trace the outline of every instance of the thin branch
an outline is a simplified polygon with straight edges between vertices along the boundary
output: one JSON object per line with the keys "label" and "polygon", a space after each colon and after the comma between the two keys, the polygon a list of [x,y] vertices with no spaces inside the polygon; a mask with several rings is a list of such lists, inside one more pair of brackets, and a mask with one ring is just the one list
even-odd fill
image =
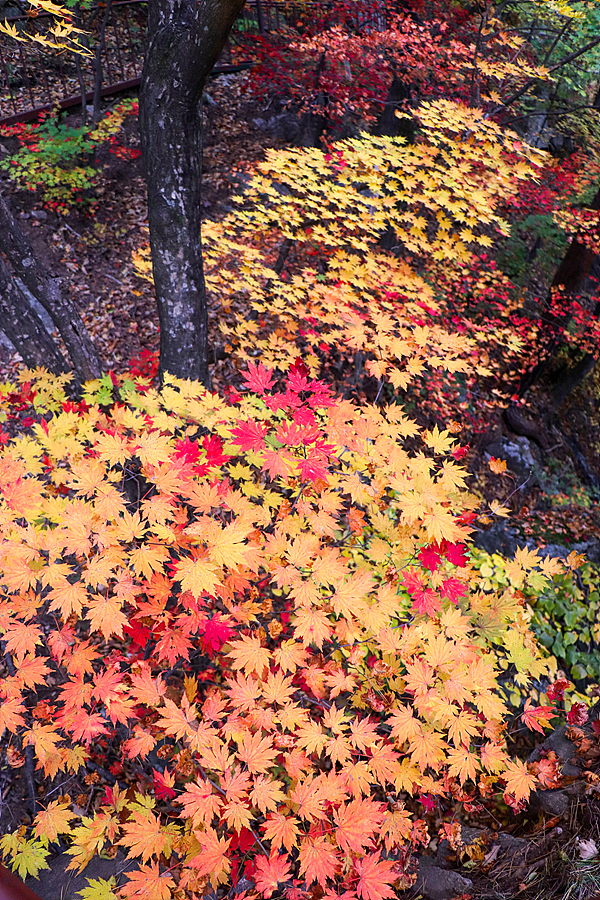
{"label": "thin branch", "polygon": [[[570,63],[587,52],[600,44],[600,34],[582,47],[563,58],[560,62],[551,67],[548,71],[550,73]],[[502,104],[492,110],[487,116],[494,115],[509,106],[522,96],[540,80],[536,77],[528,79],[522,87],[515,92]]]}

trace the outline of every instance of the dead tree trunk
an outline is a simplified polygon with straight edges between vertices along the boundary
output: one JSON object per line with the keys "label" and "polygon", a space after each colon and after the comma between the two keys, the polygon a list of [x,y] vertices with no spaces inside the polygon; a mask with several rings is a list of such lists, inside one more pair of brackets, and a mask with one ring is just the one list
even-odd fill
{"label": "dead tree trunk", "polygon": [[160,324],[160,379],[167,373],[209,384],[207,299],[202,265],[201,228],[202,91],[245,0],[148,0],[148,44],[143,71],[140,98],[140,129],[147,184],[151,252]]}

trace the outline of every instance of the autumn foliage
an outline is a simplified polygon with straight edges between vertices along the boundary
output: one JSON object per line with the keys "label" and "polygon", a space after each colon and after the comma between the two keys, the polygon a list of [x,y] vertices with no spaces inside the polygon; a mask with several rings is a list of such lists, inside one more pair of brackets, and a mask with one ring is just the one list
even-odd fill
{"label": "autumn foliage", "polygon": [[[470,803],[500,791],[515,809],[526,800],[537,778],[507,752],[505,734],[509,713],[497,675],[499,658],[512,666],[522,684],[544,671],[518,591],[485,591],[469,561],[468,540],[476,502],[464,488],[465,472],[454,460],[459,448],[448,431],[422,431],[396,406],[366,408],[336,397],[298,361],[279,384],[262,364],[249,366],[243,391],[225,400],[191,383],[168,380],[159,394],[144,381],[110,376],[89,385],[81,403],[69,401],[62,380],[31,371],[3,391],[5,406],[31,409],[22,434],[6,441],[0,460],[1,641],[12,667],[1,683],[0,721],[17,767],[29,746],[45,779],[82,770],[109,752],[115,784],[86,812],[69,795],[53,797],[37,815],[31,831],[23,829],[0,839],[3,855],[22,874],[41,871],[58,835],[67,835],[73,868],[82,869],[95,854],[120,848],[140,864],[117,893],[105,884],[103,897],[156,898],[202,893],[204,886],[247,879],[247,896],[270,898],[277,889],[343,886],[351,898],[392,897],[392,885],[410,885],[410,851],[429,842],[426,822],[405,809],[406,797],[453,798]],[[547,579],[559,564],[525,551],[513,562],[514,571]],[[546,708],[526,711],[531,723],[548,721]],[[132,766],[149,774],[130,787]]]}
{"label": "autumn foliage", "polygon": [[[555,718],[567,682],[545,683],[546,664],[531,632],[525,589],[541,592],[562,565],[524,548],[503,565],[502,582],[492,581],[469,543],[478,515],[508,514],[501,500],[486,505],[469,491],[454,415],[474,415],[477,384],[522,355],[539,327],[520,311],[517,289],[487,255],[510,230],[509,220],[525,197],[547,206],[567,229],[597,247],[597,218],[548,200],[551,161],[494,120],[495,87],[515,88],[536,69],[530,60],[510,62],[520,45],[491,22],[485,61],[474,61],[457,16],[422,29],[407,17],[382,34],[348,35],[345,19],[328,23],[325,37],[309,30],[284,50],[273,76],[293,95],[288,56],[318,60],[323,39],[328,49],[305,112],[325,96],[328,119],[338,125],[348,111],[363,123],[375,120],[374,105],[400,72],[397,59],[408,54],[425,99],[409,111],[416,142],[370,134],[314,149],[271,152],[223,221],[203,226],[206,278],[227,360],[241,380],[218,393],[167,376],[160,390],[153,388],[150,353],[126,375],[106,374],[73,400],[66,377],[24,370],[18,382],[0,386],[0,631],[6,668],[0,681],[0,727],[10,765],[20,769],[33,754],[39,780],[58,787],[68,778],[104,780],[102,793],[45,795],[31,824],[0,838],[3,859],[22,875],[42,873],[61,839],[79,871],[96,855],[124,853],[138,864],[120,887],[98,880],[83,893],[84,900],[179,900],[232,886],[239,898],[380,900],[414,884],[413,854],[430,843],[426,813],[449,799],[470,810],[495,801],[521,811],[533,789],[554,786],[546,759],[532,767],[513,756],[508,737],[513,724],[541,733]],[[455,98],[442,100],[432,73],[454,72]],[[538,697],[517,708],[508,701],[515,685],[525,692],[535,678]],[[408,392],[424,401],[419,425],[402,403]],[[150,278],[148,252],[137,254],[138,273]],[[249,314],[244,320],[230,310],[241,297]],[[468,102],[476,87],[483,98],[480,110]],[[454,841],[456,825],[444,824],[442,835]],[[372,394],[356,390],[364,372]],[[507,465],[492,458],[492,470],[501,476]],[[585,715],[573,704],[571,725]]]}

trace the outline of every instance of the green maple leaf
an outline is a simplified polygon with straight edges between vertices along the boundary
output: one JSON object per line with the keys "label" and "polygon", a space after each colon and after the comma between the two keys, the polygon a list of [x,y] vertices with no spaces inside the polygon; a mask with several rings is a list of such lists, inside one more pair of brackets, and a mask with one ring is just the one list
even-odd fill
{"label": "green maple leaf", "polygon": [[14,854],[11,866],[14,871],[23,879],[30,875],[37,878],[40,870],[50,868],[46,861],[49,852],[39,840],[25,840],[20,843],[18,848]]}
{"label": "green maple leaf", "polygon": [[114,876],[107,880],[102,878],[88,880],[88,886],[76,893],[84,900],[117,900],[117,895],[113,890],[116,886],[116,881]]}

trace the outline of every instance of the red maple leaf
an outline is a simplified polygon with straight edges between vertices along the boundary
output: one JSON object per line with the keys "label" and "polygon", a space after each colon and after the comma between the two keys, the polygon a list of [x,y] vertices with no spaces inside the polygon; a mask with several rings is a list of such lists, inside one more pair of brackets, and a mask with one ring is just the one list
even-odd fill
{"label": "red maple leaf", "polygon": [[268,430],[268,425],[251,420],[241,424],[236,428],[231,431],[232,438],[235,438],[234,442],[244,450],[261,450],[265,445],[264,437]]}
{"label": "red maple leaf", "polygon": [[454,565],[461,568],[467,566],[468,562],[466,555],[466,548],[464,544],[448,544],[444,551],[446,558]]}
{"label": "red maple leaf", "polygon": [[440,589],[441,595],[449,600],[456,605],[461,597],[466,595],[468,588],[463,582],[458,579],[453,577],[449,577],[443,581]]}
{"label": "red maple leaf", "polygon": [[234,632],[218,613],[209,618],[199,627],[198,632],[205,652],[212,654],[216,654],[221,648],[234,634]]}
{"label": "red maple leaf", "polygon": [[468,454],[469,450],[469,445],[464,446],[455,448],[451,451],[451,455],[458,461]]}
{"label": "red maple leaf", "polygon": [[167,771],[165,771],[165,775],[154,769],[153,774],[154,788],[157,799],[172,799],[176,796],[176,792],[173,788],[173,784],[174,780],[172,775]]}
{"label": "red maple leaf", "polygon": [[550,725],[550,719],[556,716],[555,708],[548,706],[541,706],[533,707],[530,698],[525,703],[524,711],[521,716],[521,720],[530,730],[534,730],[544,734],[543,728]]}
{"label": "red maple leaf", "polygon": [[197,462],[200,454],[200,449],[195,441],[192,441],[188,436],[184,440],[180,440],[175,446],[175,451],[173,455],[174,459],[179,460],[185,465],[191,465]]}
{"label": "red maple leaf", "polygon": [[436,544],[431,544],[433,545],[423,547],[420,551],[418,555],[420,561],[423,566],[431,571],[436,571],[441,561],[441,558],[439,554],[439,549]]}
{"label": "red maple leaf", "polygon": [[570,725],[578,726],[584,724],[588,719],[588,709],[584,703],[576,702],[572,704],[571,708],[567,714],[567,720]]}
{"label": "red maple leaf", "polygon": [[412,611],[425,615],[431,616],[441,609],[440,599],[433,589],[427,587],[424,581],[424,576],[416,570],[412,569],[407,569],[402,575],[404,584],[413,601],[412,607]]}
{"label": "red maple leaf", "polygon": [[258,394],[262,395],[273,386],[274,380],[272,376],[274,370],[268,370],[261,362],[256,365],[248,363],[248,374],[244,376],[244,381],[247,387]]}
{"label": "red maple leaf", "polygon": [[318,479],[327,482],[328,478],[328,470],[323,466],[324,460],[322,454],[312,454],[306,459],[301,461],[300,466],[300,474],[303,481],[311,480],[314,484]]}
{"label": "red maple leaf", "polygon": [[229,461],[232,457],[223,454],[223,442],[221,438],[216,435],[204,435],[202,445],[206,453],[206,457],[202,465],[198,470],[200,475],[203,475],[209,468],[213,467],[220,466]]}

